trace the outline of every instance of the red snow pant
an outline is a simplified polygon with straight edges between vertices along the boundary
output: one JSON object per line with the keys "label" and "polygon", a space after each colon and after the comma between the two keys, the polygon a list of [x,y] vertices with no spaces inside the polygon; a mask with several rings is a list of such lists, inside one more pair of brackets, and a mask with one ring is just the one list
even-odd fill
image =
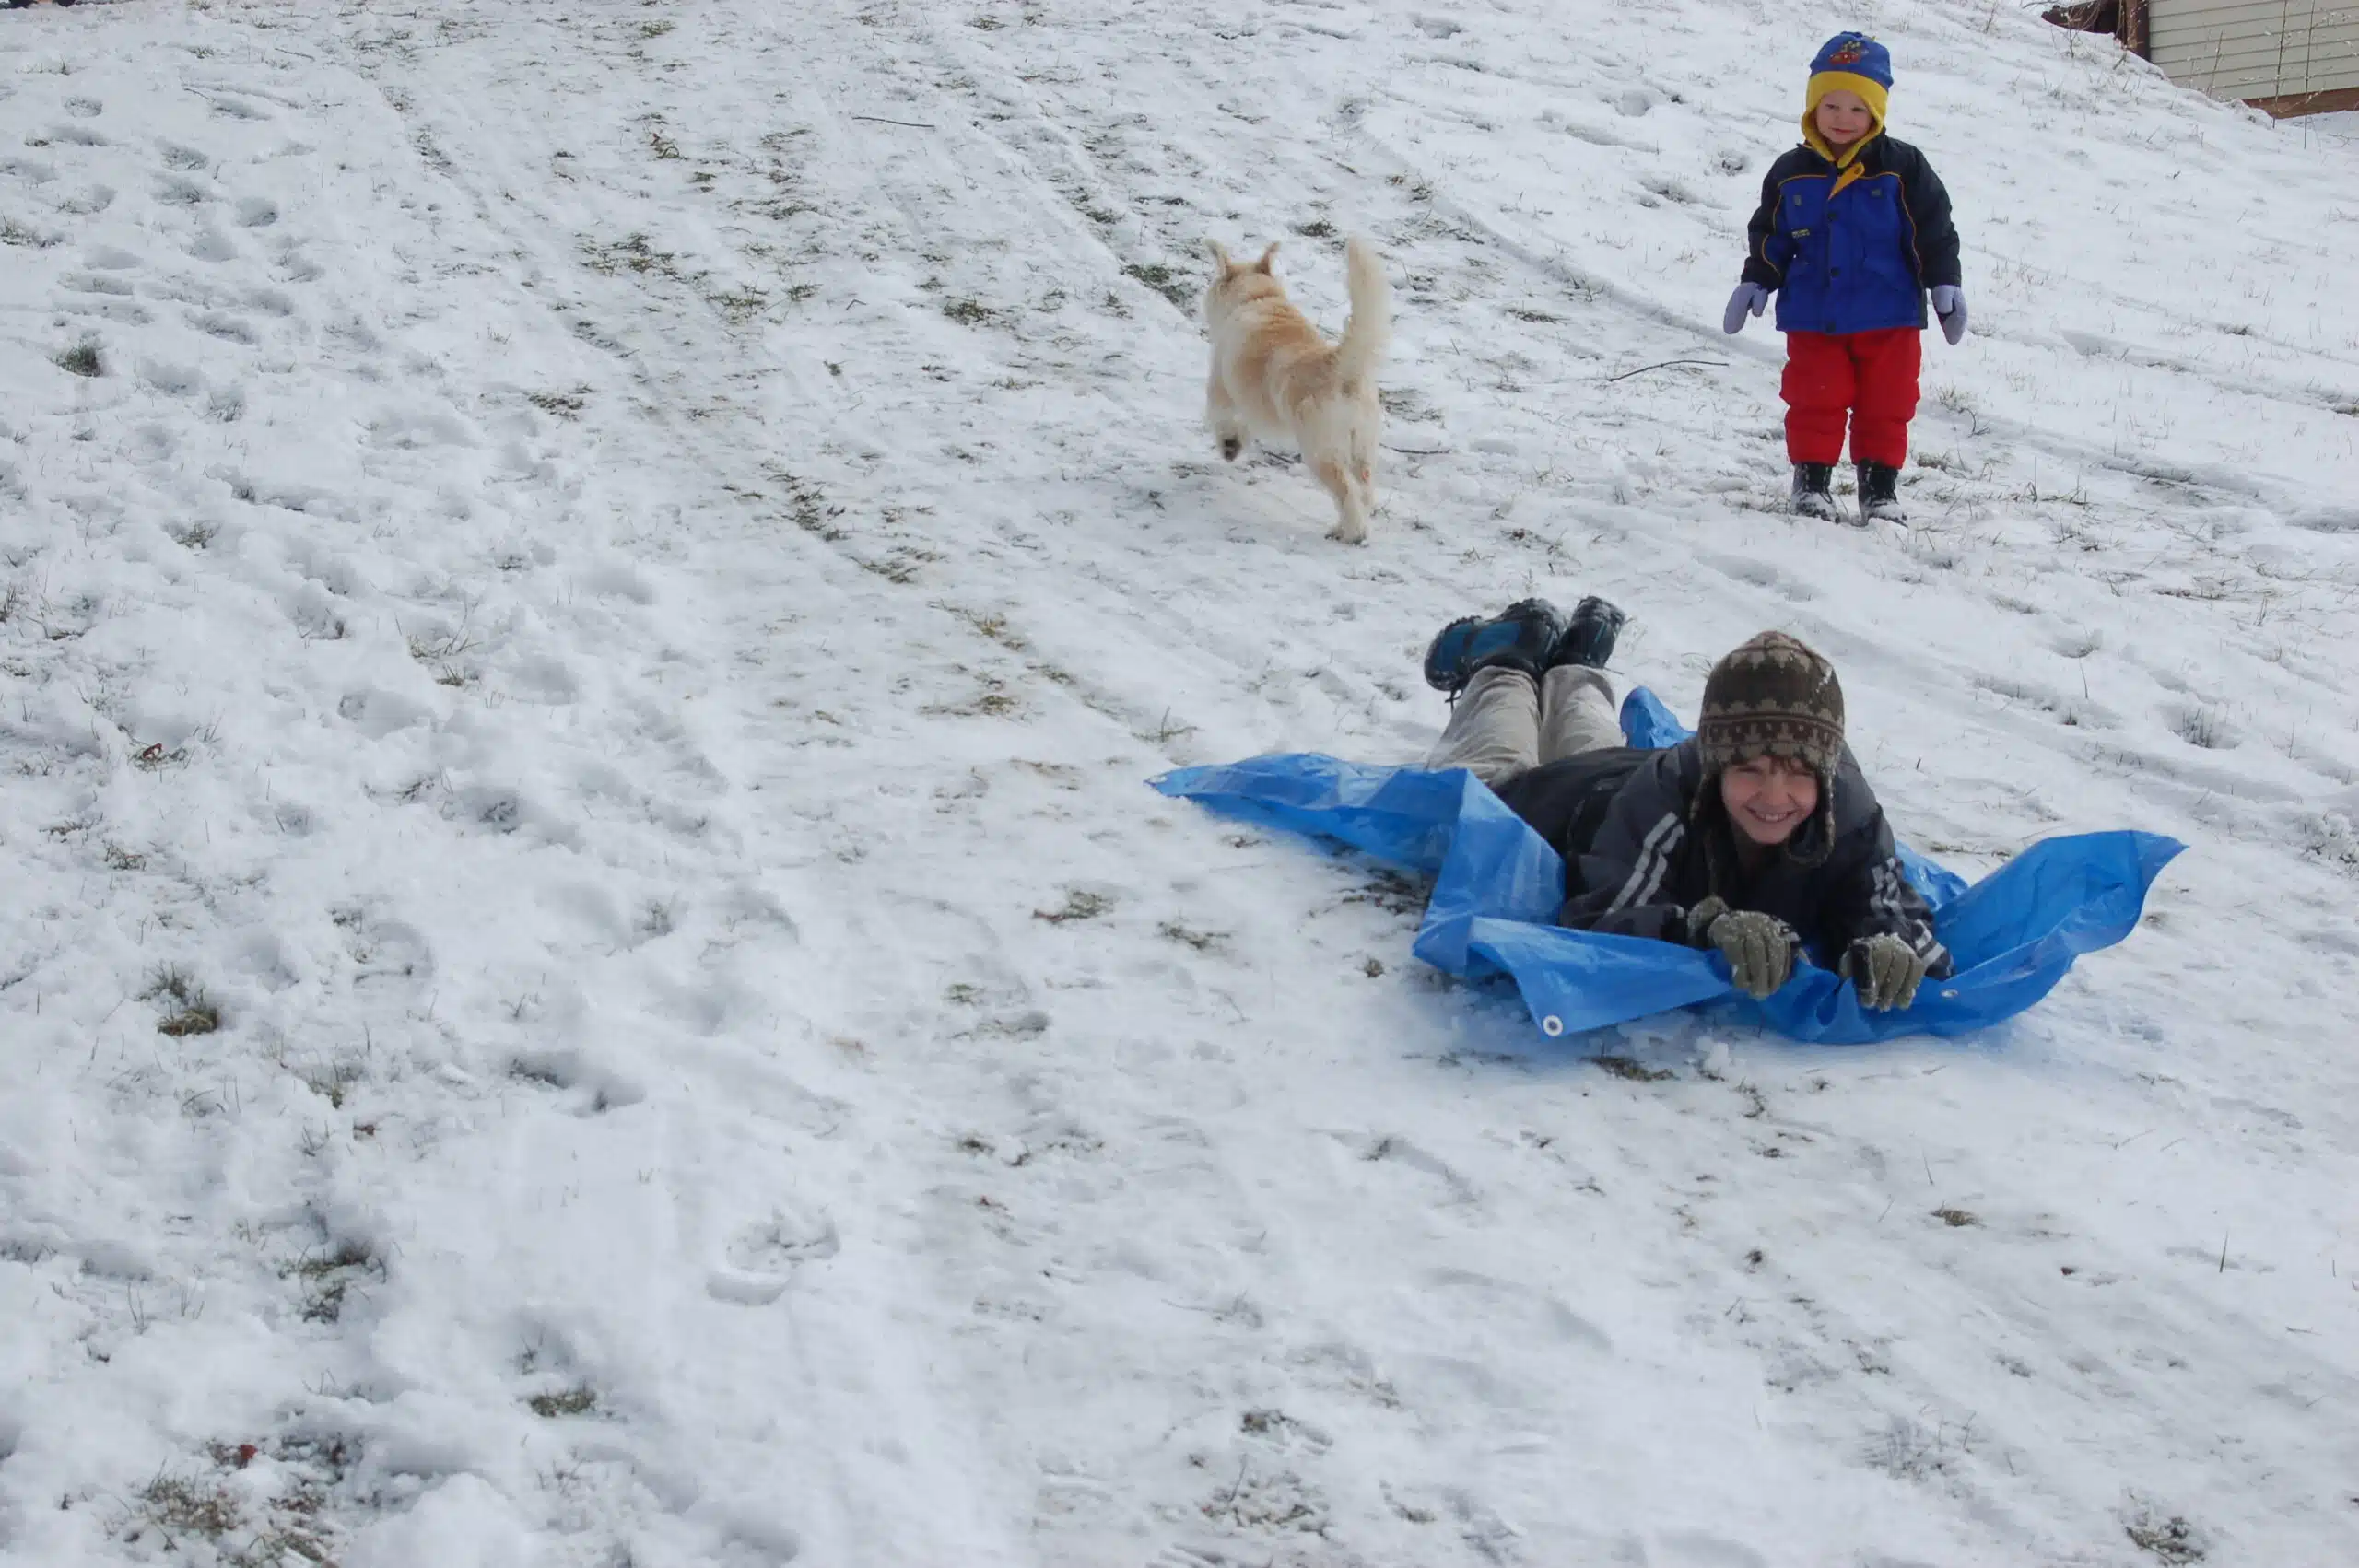
{"label": "red snow pant", "polygon": [[1906,327],[1837,334],[1787,332],[1788,357],[1780,389],[1789,409],[1785,427],[1790,462],[1840,464],[1848,419],[1852,460],[1905,467],[1907,427],[1918,407],[1922,333],[1920,328]]}

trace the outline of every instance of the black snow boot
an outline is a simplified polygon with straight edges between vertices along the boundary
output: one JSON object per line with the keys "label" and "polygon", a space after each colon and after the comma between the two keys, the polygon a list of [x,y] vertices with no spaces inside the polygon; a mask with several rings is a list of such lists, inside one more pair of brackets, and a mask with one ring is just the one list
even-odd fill
{"label": "black snow boot", "polygon": [[1609,661],[1626,616],[1621,609],[1603,599],[1590,595],[1580,600],[1546,660],[1548,669],[1569,664],[1602,670]]}
{"label": "black snow boot", "polygon": [[1547,602],[1536,598],[1520,602],[1495,617],[1468,616],[1450,623],[1433,638],[1424,661],[1424,675],[1430,685],[1455,697],[1479,670],[1502,664],[1538,677],[1563,632],[1561,614]]}
{"label": "black snow boot", "polygon": [[1798,463],[1793,466],[1791,509],[1797,515],[1829,520],[1837,516],[1832,491],[1833,464]]}
{"label": "black snow boot", "polygon": [[1862,522],[1878,520],[1896,522],[1905,521],[1906,514],[1897,494],[1900,474],[1897,467],[1872,462],[1860,462],[1857,466],[1859,509]]}

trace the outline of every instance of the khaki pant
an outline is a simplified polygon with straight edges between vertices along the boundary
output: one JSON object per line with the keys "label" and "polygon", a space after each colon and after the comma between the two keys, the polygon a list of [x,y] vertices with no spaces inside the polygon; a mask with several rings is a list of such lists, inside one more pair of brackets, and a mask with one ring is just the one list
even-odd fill
{"label": "khaki pant", "polygon": [[1459,698],[1442,737],[1422,765],[1428,769],[1465,768],[1494,789],[1534,766],[1590,751],[1625,745],[1610,685],[1602,672],[1583,666],[1563,665],[1547,672],[1538,682],[1520,670],[1496,666],[1477,671]]}

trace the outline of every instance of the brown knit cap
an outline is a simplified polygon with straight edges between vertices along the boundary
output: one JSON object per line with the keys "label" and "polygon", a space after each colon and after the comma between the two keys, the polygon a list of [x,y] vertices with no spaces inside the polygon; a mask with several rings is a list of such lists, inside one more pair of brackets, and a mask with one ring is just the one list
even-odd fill
{"label": "brown knit cap", "polygon": [[1793,637],[1766,630],[1729,653],[1713,668],[1705,686],[1698,729],[1702,760],[1708,775],[1765,755],[1800,759],[1823,779],[1831,781],[1838,769],[1844,743],[1845,704],[1832,663]]}

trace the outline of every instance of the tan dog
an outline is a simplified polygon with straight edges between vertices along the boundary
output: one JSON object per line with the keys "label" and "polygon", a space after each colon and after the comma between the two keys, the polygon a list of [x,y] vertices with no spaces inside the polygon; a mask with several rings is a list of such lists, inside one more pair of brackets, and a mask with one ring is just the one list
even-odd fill
{"label": "tan dog", "polygon": [[1390,339],[1390,292],[1381,260],[1367,241],[1354,237],[1346,247],[1350,314],[1341,342],[1332,345],[1292,304],[1271,269],[1278,246],[1272,244],[1257,263],[1239,266],[1217,241],[1207,241],[1218,272],[1204,301],[1213,345],[1206,417],[1225,459],[1237,459],[1247,439],[1294,440],[1309,467],[1335,500],[1340,519],[1328,536],[1353,544],[1366,540],[1368,512],[1377,504],[1371,472],[1382,418],[1375,373]]}

